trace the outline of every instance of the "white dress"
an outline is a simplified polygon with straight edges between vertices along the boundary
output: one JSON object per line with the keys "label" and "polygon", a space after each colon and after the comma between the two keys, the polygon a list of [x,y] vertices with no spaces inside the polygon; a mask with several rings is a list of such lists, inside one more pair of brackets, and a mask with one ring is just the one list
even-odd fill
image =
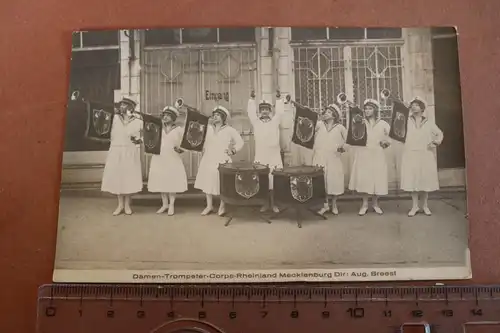
{"label": "white dress", "polygon": [[416,191],[420,191],[431,192],[439,189],[437,163],[434,152],[428,146],[432,141],[436,141],[439,145],[443,139],[443,134],[436,124],[423,117],[421,125],[417,126],[415,119],[413,117],[409,117],[407,129],[407,135],[402,156],[401,173],[401,177],[400,186],[402,190],[411,192]]}
{"label": "white dress", "polygon": [[175,151],[173,147],[180,146],[183,134],[183,128],[177,126],[169,131],[168,134],[164,129],[162,134],[161,151],[160,155],[154,155],[152,156],[148,182],[148,191],[155,193],[181,193],[186,191],[188,187],[187,180],[187,176],[183,162],[180,154]]}
{"label": "white dress", "polygon": [[284,101],[280,99],[276,101],[275,113],[271,120],[265,122],[258,118],[257,112],[258,108],[256,101],[253,99],[249,99],[247,106],[247,113],[253,128],[255,144],[255,153],[254,162],[269,166],[271,171],[269,175],[269,189],[273,189],[273,177],[271,173],[274,168],[283,168],[283,165],[281,157],[280,136],[280,125],[282,117],[284,114]]}
{"label": "white dress", "polygon": [[388,167],[384,150],[380,145],[380,141],[388,140],[388,135],[390,130],[390,126],[385,120],[377,120],[373,126],[365,120],[367,135],[367,145],[364,147],[356,147],[349,185],[349,190],[354,190],[360,193],[364,193],[374,195],[384,195],[388,194]]}
{"label": "white dress", "polygon": [[142,120],[134,118],[126,124],[119,115],[114,115],[110,146],[107,156],[104,169],[101,187],[101,191],[107,192],[118,195],[123,195],[136,193],[141,191],[143,186],[141,166],[141,153],[139,144],[134,144],[131,140],[132,135],[140,139],[140,132],[142,128]]}
{"label": "white dress", "polygon": [[234,149],[235,151],[239,151],[243,148],[244,142],[237,130],[230,126],[225,125],[216,132],[213,126],[209,125],[207,131],[206,139],[204,145],[204,151],[198,170],[194,187],[201,190],[206,194],[219,195],[220,191],[219,171],[218,168],[220,163],[227,163],[232,161],[231,157],[227,154],[226,150]]}
{"label": "white dress", "polygon": [[321,120],[318,124],[313,151],[313,157],[312,164],[324,167],[326,191],[328,195],[338,195],[343,194],[345,189],[344,180],[344,172],[341,158],[341,154],[337,149],[344,146],[347,135],[347,129],[341,124],[336,124],[329,130],[327,129],[325,124]]}

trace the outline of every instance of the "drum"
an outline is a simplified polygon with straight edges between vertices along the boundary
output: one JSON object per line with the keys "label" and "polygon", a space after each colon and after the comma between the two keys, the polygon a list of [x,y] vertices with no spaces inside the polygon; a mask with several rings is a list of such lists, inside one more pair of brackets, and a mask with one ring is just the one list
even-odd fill
{"label": "drum", "polygon": [[269,167],[259,164],[247,162],[233,162],[219,165],[220,183],[220,196],[223,201],[231,205],[256,206],[261,206],[267,203],[269,199],[269,175],[270,171]]}
{"label": "drum", "polygon": [[279,169],[273,171],[274,184],[274,199],[276,203],[287,205],[301,205],[310,206],[324,203],[326,195],[324,176],[324,171],[322,167],[312,166],[292,166]]}

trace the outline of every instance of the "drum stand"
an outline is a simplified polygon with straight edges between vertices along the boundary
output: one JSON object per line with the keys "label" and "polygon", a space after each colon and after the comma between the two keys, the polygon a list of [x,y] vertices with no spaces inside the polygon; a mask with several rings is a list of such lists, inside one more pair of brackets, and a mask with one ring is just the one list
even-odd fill
{"label": "drum stand", "polygon": [[295,204],[297,205],[291,205],[284,208],[277,213],[273,214],[269,219],[273,219],[277,217],[286,211],[290,209],[294,210],[295,215],[298,228],[302,228],[302,224],[303,216],[308,212],[320,217],[324,220],[325,220],[329,219],[325,216],[320,214],[314,210],[308,207],[304,207],[304,206],[300,204]]}
{"label": "drum stand", "polygon": [[[249,209],[243,209],[245,208],[250,208],[252,213],[248,214],[243,214],[246,216],[255,216],[266,222],[271,225],[272,221],[264,216],[260,210],[260,205],[259,207],[249,206],[232,206],[233,209],[228,213],[226,210],[226,213],[222,216],[227,218],[225,225],[227,227],[236,216],[235,216],[234,212],[237,211],[237,208],[244,208],[242,209],[246,211]],[[232,205],[230,205],[226,204],[226,209],[228,208],[227,207]]]}

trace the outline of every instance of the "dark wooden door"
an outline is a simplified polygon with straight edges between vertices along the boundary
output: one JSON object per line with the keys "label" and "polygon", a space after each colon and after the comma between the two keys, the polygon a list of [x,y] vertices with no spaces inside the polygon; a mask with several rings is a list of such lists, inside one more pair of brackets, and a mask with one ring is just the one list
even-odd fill
{"label": "dark wooden door", "polygon": [[[114,90],[119,89],[120,83],[119,50],[95,50],[91,51],[83,51],[73,52],[72,56],[69,89],[69,96],[73,91],[78,90],[82,96],[89,100],[112,104],[114,101]],[[64,152],[92,151],[106,151],[109,147],[109,143],[103,143],[89,140],[84,138],[88,115],[81,103],[69,103],[66,120],[66,130]]]}
{"label": "dark wooden door", "polygon": [[438,168],[442,169],[451,168],[465,168],[464,136],[459,65],[457,42],[457,37],[449,36],[451,37],[433,39],[434,79],[435,103],[435,110],[436,124],[441,128],[444,133],[444,140],[437,153],[438,161]]}

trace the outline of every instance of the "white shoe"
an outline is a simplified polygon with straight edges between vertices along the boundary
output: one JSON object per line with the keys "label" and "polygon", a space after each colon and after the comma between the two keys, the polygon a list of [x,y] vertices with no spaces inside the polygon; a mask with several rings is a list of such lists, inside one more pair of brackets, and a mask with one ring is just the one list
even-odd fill
{"label": "white shoe", "polygon": [[409,211],[408,215],[409,217],[413,217],[418,213],[419,209],[418,207],[414,207]]}
{"label": "white shoe", "polygon": [[328,210],[328,208],[324,207],[317,212],[318,214],[323,216]]}
{"label": "white shoe", "polygon": [[123,210],[123,207],[119,207],[113,212],[113,216],[117,216],[121,214]]}
{"label": "white shoe", "polygon": [[359,212],[359,215],[362,216],[366,215],[368,208],[367,206],[362,206]]}
{"label": "white shoe", "polygon": [[423,210],[425,215],[430,216],[432,215],[432,213],[428,207],[424,207]]}
{"label": "white shoe", "polygon": [[207,207],[202,211],[201,215],[204,216],[208,215],[213,211],[212,207]]}
{"label": "white shoe", "polygon": [[125,207],[124,211],[126,215],[131,215],[132,213],[132,211],[130,207]]}
{"label": "white shoe", "polygon": [[169,205],[168,210],[168,215],[170,216],[174,215],[174,205]]}
{"label": "white shoe", "polygon": [[377,205],[375,206],[373,206],[374,211],[378,214],[381,215],[383,214],[383,212],[381,208]]}
{"label": "white shoe", "polygon": [[218,211],[218,215],[221,216],[223,216],[226,212],[224,207],[219,207]]}
{"label": "white shoe", "polygon": [[336,205],[333,205],[331,209],[332,214],[336,215],[340,214],[339,213],[338,209]]}
{"label": "white shoe", "polygon": [[167,209],[168,207],[168,206],[163,206],[155,213],[160,214],[164,213]]}

